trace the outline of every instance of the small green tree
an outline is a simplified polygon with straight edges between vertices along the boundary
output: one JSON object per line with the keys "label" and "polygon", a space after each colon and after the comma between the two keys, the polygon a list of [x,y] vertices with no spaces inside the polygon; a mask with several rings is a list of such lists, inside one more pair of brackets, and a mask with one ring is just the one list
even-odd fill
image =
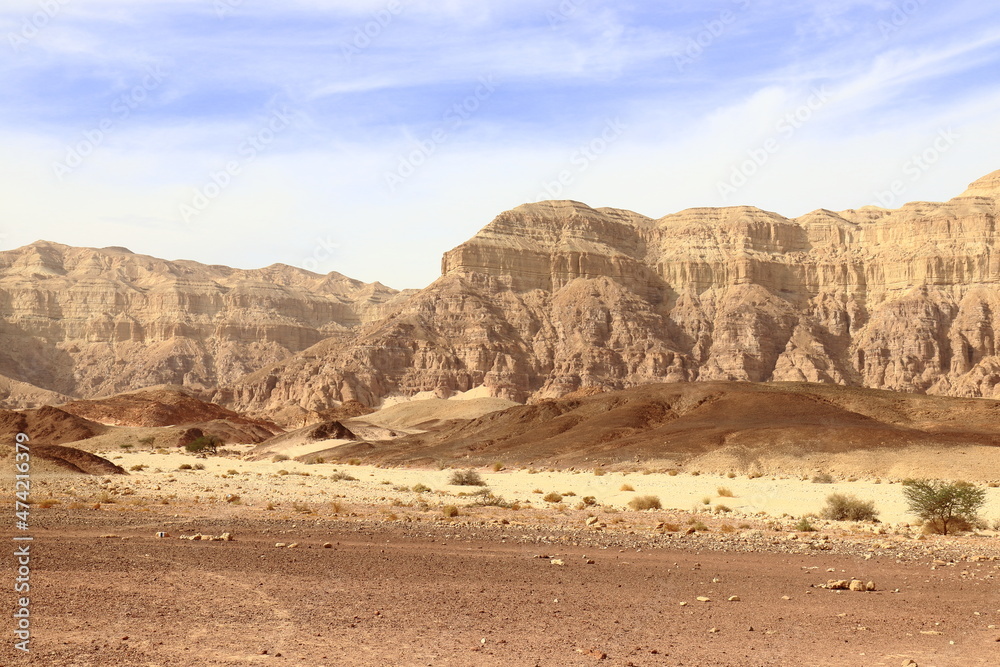
{"label": "small green tree", "polygon": [[220,437],[213,435],[206,435],[197,438],[184,447],[188,452],[198,454],[216,454],[219,446],[224,444]]}
{"label": "small green tree", "polygon": [[962,480],[952,483],[939,480],[908,479],[903,482],[903,490],[911,512],[926,521],[933,522],[939,526],[941,534],[947,535],[950,524],[961,521],[970,522],[976,521],[978,511],[986,501],[986,491]]}

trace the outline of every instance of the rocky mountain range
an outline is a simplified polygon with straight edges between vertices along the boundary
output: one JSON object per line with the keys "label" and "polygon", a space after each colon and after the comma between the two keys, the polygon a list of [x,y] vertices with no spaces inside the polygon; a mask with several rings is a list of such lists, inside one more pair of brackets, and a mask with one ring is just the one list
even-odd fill
{"label": "rocky mountain range", "polygon": [[1000,363],[994,333],[1000,325],[1000,263],[996,239],[1000,170],[973,183],[966,192],[947,202],[914,202],[895,210],[872,207],[836,212],[821,209],[792,220],[754,207],[697,208],[654,219],[631,212],[562,200],[529,204],[501,214],[467,242],[444,254],[441,277],[425,289],[402,293],[335,274],[323,276],[281,265],[255,271],[160,260],[119,249],[80,249],[42,242],[0,254],[0,391],[8,408],[62,397],[85,398],[161,383],[182,384],[234,409],[266,414],[294,406],[318,412],[352,399],[373,406],[386,397],[431,391],[443,396],[472,389],[521,402],[561,396],[588,386],[618,389],[656,381],[806,381],[945,395],[1000,397]]}

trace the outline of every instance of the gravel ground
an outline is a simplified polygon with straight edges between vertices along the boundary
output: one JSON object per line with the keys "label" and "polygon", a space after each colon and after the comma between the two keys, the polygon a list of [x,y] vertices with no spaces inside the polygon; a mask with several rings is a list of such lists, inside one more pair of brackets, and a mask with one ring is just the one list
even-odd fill
{"label": "gravel ground", "polygon": [[[583,525],[587,512],[463,507],[461,515],[449,520],[434,508],[357,505],[337,516],[328,507],[306,514],[218,502],[132,503],[121,497],[117,503],[71,509],[66,502],[33,511],[32,614],[35,637],[30,659],[15,654],[8,641],[0,649],[2,665],[396,665],[901,665],[910,658],[918,665],[994,665],[1000,650],[1000,603],[995,584],[1000,572],[1000,541],[991,536],[917,538],[902,534],[874,534],[837,523],[818,533],[794,533],[765,518],[729,533],[720,532],[723,519],[705,517],[710,532],[687,532],[686,513],[659,512],[595,514],[596,526]],[[820,589],[830,579],[873,581],[873,593]],[[232,534],[232,541],[187,540],[180,536]]]}

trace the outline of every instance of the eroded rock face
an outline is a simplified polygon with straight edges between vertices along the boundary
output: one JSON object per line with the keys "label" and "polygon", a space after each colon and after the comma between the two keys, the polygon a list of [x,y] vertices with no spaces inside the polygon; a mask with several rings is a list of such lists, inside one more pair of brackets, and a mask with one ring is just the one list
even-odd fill
{"label": "eroded rock face", "polygon": [[134,254],[123,248],[90,249],[42,242],[0,253],[0,381],[6,407],[27,407],[49,398],[90,397],[167,383],[206,390],[235,380],[270,363],[278,362],[330,336],[349,335],[353,328],[383,315],[402,294],[378,284],[364,284],[334,273],[324,276],[279,264],[252,272],[185,261],[172,262]]}
{"label": "eroded rock face", "polygon": [[915,202],[893,211],[874,207],[838,212],[819,210],[794,220],[750,207],[692,209],[655,220],[631,212],[562,201],[525,205],[502,214],[467,242],[443,255],[441,278],[412,296],[334,275],[320,276],[281,265],[250,272],[134,255],[123,249],[91,250],[41,243],[0,254],[0,299],[4,315],[0,336],[0,389],[25,383],[64,395],[83,397],[169,383],[204,390],[205,397],[237,409],[270,412],[295,407],[319,413],[351,399],[371,407],[387,396],[432,391],[442,396],[483,386],[494,396],[523,401],[559,396],[588,387],[622,388],[649,382],[732,380],[824,382],[905,391],[1000,398],[1000,363],[994,333],[1000,325],[1000,262],[995,236],[1000,190],[1000,171],[974,182],[964,194],[946,203]]}
{"label": "eroded rock face", "polygon": [[387,318],[361,326],[352,341],[326,341],[227,388],[221,397],[244,409],[272,408],[292,401],[315,410],[352,398],[370,405],[389,394],[437,390],[441,395],[484,385],[495,395],[520,401],[557,396],[589,386],[620,388],[653,381],[737,380],[826,382],[911,392],[1000,397],[1000,358],[996,354],[994,331],[1000,326],[1000,261],[995,247],[1000,171],[975,182],[966,193],[946,203],[916,202],[894,211],[871,207],[841,212],[820,210],[793,220],[750,207],[687,210],[654,221],[634,213],[564,201],[526,205],[500,215],[473,238],[443,256],[442,277]]}

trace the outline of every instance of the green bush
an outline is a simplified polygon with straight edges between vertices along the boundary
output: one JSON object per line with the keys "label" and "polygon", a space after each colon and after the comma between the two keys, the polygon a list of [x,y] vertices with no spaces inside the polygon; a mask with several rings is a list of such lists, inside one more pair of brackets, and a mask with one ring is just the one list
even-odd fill
{"label": "green bush", "polygon": [[634,497],[628,504],[632,509],[636,510],[661,509],[662,507],[660,500],[657,496],[648,495]]}
{"label": "green bush", "polygon": [[863,501],[851,495],[835,493],[827,497],[826,505],[821,511],[821,517],[828,520],[853,521],[873,521],[877,520],[878,513],[872,501]]}
{"label": "green bush", "polygon": [[486,482],[484,482],[478,472],[471,470],[457,470],[452,473],[449,478],[449,484],[465,486],[486,486]]}
{"label": "green bush", "polygon": [[211,435],[205,435],[197,438],[185,446],[186,450],[191,453],[202,454],[216,454],[219,446],[223,444],[222,439],[217,436]]}
{"label": "green bush", "polygon": [[974,524],[978,518],[978,512],[986,501],[986,494],[985,490],[963,481],[951,483],[938,480],[924,480],[908,479],[903,482],[903,489],[910,511],[935,528],[935,532],[946,535],[952,530]]}
{"label": "green bush", "polygon": [[809,521],[806,517],[802,517],[795,526],[795,530],[801,532],[813,532],[817,530]]}

